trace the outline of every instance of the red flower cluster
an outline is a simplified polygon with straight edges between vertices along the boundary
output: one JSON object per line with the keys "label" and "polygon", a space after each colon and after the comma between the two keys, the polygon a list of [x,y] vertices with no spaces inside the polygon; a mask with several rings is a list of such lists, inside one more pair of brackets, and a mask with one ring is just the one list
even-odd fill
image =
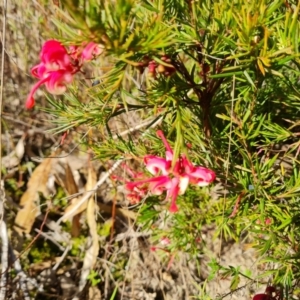
{"label": "red flower cluster", "polygon": [[88,43],[83,49],[81,47],[73,46],[70,47],[70,53],[59,41],[53,40],[47,40],[43,46],[40,55],[41,62],[31,69],[31,74],[39,80],[32,88],[30,93],[26,101],[26,108],[29,109],[33,107],[35,103],[33,96],[36,91],[41,85],[45,84],[47,91],[53,94],[63,94],[66,90],[67,85],[72,82],[74,74],[80,71],[80,69],[84,61],[90,60],[95,56],[101,54],[103,50],[99,45],[92,42]]}
{"label": "red flower cluster", "polygon": [[170,212],[177,212],[178,208],[176,204],[176,200],[178,196],[184,194],[189,184],[194,184],[200,186],[206,186],[215,179],[215,173],[209,169],[199,166],[194,166],[187,158],[184,154],[179,157],[172,168],[172,164],[174,153],[164,136],[162,131],[157,131],[157,135],[161,138],[166,148],[166,158],[151,155],[147,155],[143,158],[147,169],[154,177],[141,180],[134,182],[128,182],[126,185],[126,189],[130,191],[129,197],[137,202],[139,200],[146,195],[149,190],[154,195],[161,195],[165,190],[167,194],[166,199],[171,199]]}

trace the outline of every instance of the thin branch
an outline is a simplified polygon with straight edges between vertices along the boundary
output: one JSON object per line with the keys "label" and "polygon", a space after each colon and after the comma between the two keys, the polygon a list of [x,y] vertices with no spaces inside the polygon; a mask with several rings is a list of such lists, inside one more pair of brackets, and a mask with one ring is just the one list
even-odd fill
{"label": "thin branch", "polygon": [[61,263],[62,263],[65,258],[70,250],[71,250],[72,246],[70,245],[68,245],[64,251],[64,252],[56,264],[53,266],[52,271],[56,271]]}
{"label": "thin branch", "polygon": [[150,118],[152,119],[148,120],[141,124],[138,124],[138,125],[134,127],[124,131],[118,134],[112,136],[113,139],[117,139],[121,136],[124,136],[128,134],[136,131],[152,123],[155,119],[154,118]]}
{"label": "thin branch", "polygon": [[0,300],[5,300],[6,298],[7,286],[8,266],[9,268],[8,261],[9,243],[8,238],[7,227],[4,218],[4,194],[2,190],[2,186],[0,186],[0,197],[1,195],[0,204],[0,208],[1,220],[0,227],[1,245],[2,243],[1,252],[1,268],[0,289]]}
{"label": "thin branch", "polygon": [[[225,186],[227,186],[230,159],[231,145],[232,140],[233,122],[233,118],[234,104],[235,94],[236,82],[236,78],[234,74],[233,77],[232,82],[231,101],[231,111],[229,139],[227,156],[225,168],[226,168],[225,173]],[[218,256],[219,256],[219,263],[221,260],[222,243],[223,235],[223,231],[221,231],[220,236],[220,244]],[[225,209],[226,193],[224,193],[223,201],[222,218],[222,223],[224,222],[225,216]],[[236,65],[236,61],[235,60],[234,65]]]}
{"label": "thin branch", "polygon": [[[1,70],[0,79],[1,83],[0,92],[0,138],[2,135],[2,116],[3,102],[4,76],[5,55],[5,47],[6,27],[6,20],[7,4],[7,0],[3,0],[3,18],[2,37],[2,49]],[[0,169],[1,171],[2,169],[2,151],[0,151]],[[0,186],[1,185],[2,179],[2,174],[0,170]],[[1,199],[0,199],[1,201],[3,200]]]}

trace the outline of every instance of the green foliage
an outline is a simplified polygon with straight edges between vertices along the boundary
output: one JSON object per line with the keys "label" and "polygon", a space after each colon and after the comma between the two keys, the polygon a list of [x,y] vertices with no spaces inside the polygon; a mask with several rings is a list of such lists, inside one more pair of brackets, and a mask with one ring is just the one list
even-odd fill
{"label": "green foliage", "polygon": [[[298,18],[300,3],[264,0],[257,1],[227,0],[221,1],[139,0],[93,1],[65,0],[60,15],[60,20],[55,20],[55,24],[61,31],[60,39],[67,45],[93,41],[104,46],[105,52],[99,59],[94,61],[94,75],[100,82],[94,86],[89,86],[86,82],[76,83],[62,99],[48,98],[52,108],[48,110],[54,117],[59,132],[85,126],[95,141],[90,145],[97,157],[102,159],[139,158],[147,154],[164,155],[162,144],[150,129],[145,135],[114,136],[110,124],[120,116],[137,116],[140,122],[151,117],[154,122],[161,118],[161,125],[175,151],[175,157],[184,152],[196,164],[213,168],[224,191],[218,200],[211,200],[209,190],[191,189],[178,200],[180,211],[174,215],[164,214],[163,219],[169,226],[159,231],[157,224],[162,217],[160,212],[166,210],[165,203],[154,197],[147,198],[140,211],[140,221],[154,230],[153,240],[157,242],[166,235],[171,241],[167,251],[175,252],[181,250],[194,254],[202,250],[196,242],[202,227],[207,224],[216,224],[218,233],[224,237],[237,239],[246,234],[264,261],[277,267],[267,269],[265,275],[271,276],[272,280],[290,288],[300,278],[298,265],[300,176],[299,171],[300,64],[299,59],[299,22]],[[238,288],[240,270],[230,268],[225,271],[232,276],[231,290]],[[150,69],[150,62],[158,67],[153,73]]]}
{"label": "green foliage", "polygon": [[90,282],[92,286],[96,286],[97,284],[101,282],[101,278],[100,280],[99,275],[96,271],[92,270],[88,276],[87,278]]}
{"label": "green foliage", "polygon": [[70,253],[72,256],[79,257],[83,259],[84,257],[84,250],[85,244],[86,234],[81,234],[81,235],[77,237],[73,237],[72,242],[72,247],[70,251]]}
{"label": "green foliage", "polygon": [[[28,255],[28,260],[29,264],[40,263],[47,261],[51,261],[53,257],[59,256],[60,252],[55,245],[51,244],[51,242],[39,240],[37,240],[32,246],[29,250]],[[43,249],[43,251],[39,250]]]}

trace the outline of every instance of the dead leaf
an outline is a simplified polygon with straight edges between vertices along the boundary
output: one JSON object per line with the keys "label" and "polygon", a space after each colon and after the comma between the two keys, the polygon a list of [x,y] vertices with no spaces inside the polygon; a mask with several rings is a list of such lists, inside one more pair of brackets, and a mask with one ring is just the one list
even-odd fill
{"label": "dead leaf", "polygon": [[[79,293],[83,290],[86,284],[87,278],[94,266],[96,262],[99,251],[99,240],[97,231],[96,212],[97,207],[95,203],[93,195],[88,201],[86,213],[87,223],[89,227],[90,237],[87,242],[90,242],[90,245],[86,252],[84,259],[83,264],[79,285]],[[86,186],[86,190],[90,190],[95,186],[97,178],[96,173],[90,162],[89,167],[88,178]]]}
{"label": "dead leaf", "polygon": [[[92,238],[93,244],[93,248],[94,260],[93,265],[96,261],[96,260],[99,250],[98,235],[97,231],[96,212],[97,206],[96,206],[94,197],[92,195],[88,201],[87,210],[86,215],[87,213],[87,223],[89,227],[90,234]],[[90,164],[88,176],[88,182],[87,180],[86,190],[88,190],[92,189],[95,185],[97,180],[97,176],[95,171],[91,164]]]}
{"label": "dead leaf", "polygon": [[87,222],[89,227],[90,235],[92,240],[92,244],[89,250],[89,251],[92,255],[91,256],[91,260],[89,261],[89,265],[91,269],[93,268],[97,260],[98,252],[99,254],[99,242],[97,230],[96,213],[96,208],[94,199],[91,197],[88,204],[87,211]]}
{"label": "dead leaf", "polygon": [[[63,220],[65,221],[69,220],[73,217],[81,213],[86,210],[87,205],[87,201],[85,201],[71,216],[71,217]],[[81,198],[76,198],[78,197],[74,198],[73,197],[72,201],[70,205],[66,207],[65,212],[65,214],[72,210],[76,206],[79,201],[80,203]]]}
{"label": "dead leaf", "polygon": [[[64,182],[64,186],[68,194],[71,195],[78,193],[78,188],[75,182],[75,180],[71,169],[68,163],[66,163],[65,166],[65,170],[66,174]],[[81,197],[76,197],[72,199],[70,204],[67,206],[65,210],[65,214],[71,210],[72,210],[74,206],[76,206],[79,201],[80,201]],[[74,213],[73,216],[74,216],[81,213],[85,210],[86,210],[87,204],[85,201]]]}
{"label": "dead leaf", "polygon": [[73,237],[78,237],[80,235],[81,225],[80,223],[81,213],[80,213],[76,215],[72,218],[71,235]]}
{"label": "dead leaf", "polygon": [[[47,185],[48,180],[51,170],[54,158],[47,158],[38,166],[36,168],[32,174],[27,184],[27,189],[21,198],[20,203],[21,208],[17,214],[15,220],[15,229],[19,234],[26,233],[30,233],[31,229],[36,217],[39,213],[38,203],[39,201],[39,193],[43,194],[46,198],[49,194],[49,191]],[[49,156],[54,156],[53,154]]]}
{"label": "dead leaf", "polygon": [[68,163],[66,163],[65,168],[66,174],[65,179],[66,177],[65,183],[65,187],[69,195],[72,195],[78,193],[78,187],[76,183],[74,178],[73,173]]}
{"label": "dead leaf", "polygon": [[[63,166],[63,171],[60,170],[60,172],[56,172],[56,176],[57,180],[62,187],[63,187],[65,191],[68,196],[76,195],[79,191],[78,185],[76,183],[76,179],[75,181],[74,175],[67,160],[65,159],[61,159],[59,164],[61,169]],[[71,230],[71,234],[73,237],[77,237],[80,235],[80,231],[81,227],[80,222],[81,213],[86,209],[86,202],[75,211],[71,219],[70,220],[72,224]],[[70,204],[66,207],[65,212],[66,213],[70,210],[76,205],[80,199],[81,198],[75,197],[70,201]]]}
{"label": "dead leaf", "polygon": [[[79,235],[80,233],[80,227],[81,229],[80,221],[81,213],[87,209],[87,207],[88,201],[85,201],[73,214],[72,224],[71,235],[75,237]],[[88,172],[88,176],[87,183],[85,188],[86,192],[94,188],[94,184],[95,185],[97,180],[97,176],[95,171],[92,166],[92,164],[91,163]],[[77,198],[77,197],[72,199],[71,203],[65,210],[65,214],[74,209],[78,202],[80,202],[82,198]]]}
{"label": "dead leaf", "polygon": [[[77,185],[75,181],[73,173],[68,163],[68,162],[65,161],[64,165],[65,171],[64,177],[60,180],[66,192],[69,196],[72,195],[77,194],[79,190]],[[81,211],[77,212],[77,214],[73,216],[72,221],[71,235],[74,237],[78,237],[80,234],[81,225],[80,224]],[[76,197],[71,200],[71,204],[66,208],[65,212],[66,212],[78,202],[78,198]],[[84,211],[86,207],[83,207]]]}
{"label": "dead leaf", "polygon": [[257,60],[257,64],[259,69],[264,76],[265,76],[265,69],[261,60],[260,59],[259,57]]}
{"label": "dead leaf", "polygon": [[56,180],[59,184],[64,190],[67,195],[73,195],[77,193],[78,193],[79,189],[75,179],[73,171],[72,171],[68,162],[66,159],[62,160],[63,159],[59,159],[57,166],[55,170],[55,174]]}
{"label": "dead leaf", "polygon": [[101,293],[98,287],[94,287],[93,286],[89,287],[89,292],[88,299],[91,300],[101,300],[102,298]]}

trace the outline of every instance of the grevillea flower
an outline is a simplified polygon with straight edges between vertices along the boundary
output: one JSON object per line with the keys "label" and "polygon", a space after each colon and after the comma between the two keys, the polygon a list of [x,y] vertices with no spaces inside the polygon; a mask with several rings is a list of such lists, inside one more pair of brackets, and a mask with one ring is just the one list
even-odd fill
{"label": "grevillea flower", "polygon": [[103,48],[100,45],[93,42],[89,42],[82,52],[81,56],[84,61],[88,61],[93,59],[94,57],[99,55],[103,52]]}
{"label": "grevillea flower", "polygon": [[[141,181],[139,185],[135,185],[134,182],[132,184],[128,182],[127,191],[128,192],[126,196],[128,200],[129,200],[131,204],[136,204],[140,202],[148,193],[148,190],[147,181],[144,185]],[[125,171],[126,169],[126,173],[134,180],[143,180],[144,178],[144,173],[136,172],[131,169],[128,165],[124,164],[122,166]],[[112,179],[115,180],[119,180],[119,181],[124,183],[126,181],[121,177],[114,175],[113,174]]]}
{"label": "grevillea flower", "polygon": [[176,202],[178,195],[184,194],[189,184],[194,184],[200,186],[206,186],[215,179],[215,173],[209,169],[199,166],[195,166],[187,159],[185,155],[180,155],[172,168],[172,163],[174,154],[162,131],[157,131],[157,136],[161,138],[166,148],[166,158],[164,158],[152,155],[147,155],[144,157],[144,161],[146,168],[154,177],[144,179],[132,182],[128,182],[126,185],[127,190],[132,191],[141,189],[144,191],[146,187],[152,195],[160,195],[166,190],[166,199],[171,200],[170,209],[169,207],[170,212],[177,212],[178,208]]}
{"label": "grevillea flower", "polygon": [[35,103],[33,96],[37,89],[44,84],[49,93],[59,95],[65,92],[68,84],[72,82],[74,74],[80,71],[82,64],[85,60],[89,60],[102,53],[103,49],[99,45],[92,42],[88,43],[84,50],[82,47],[74,46],[69,47],[70,50],[68,54],[68,50],[58,41],[54,40],[48,40],[43,44],[40,54],[40,63],[31,69],[31,74],[40,80],[32,87],[25,104],[27,110],[33,107]]}
{"label": "grevillea flower", "polygon": [[50,71],[54,71],[56,70],[69,68],[70,64],[70,58],[67,52],[65,47],[58,41],[54,40],[49,40],[44,43],[40,55],[41,63]]}
{"label": "grevillea flower", "polygon": [[35,103],[33,96],[37,89],[43,84],[45,84],[46,88],[50,93],[55,94],[57,95],[62,94],[66,91],[66,85],[72,82],[73,74],[62,70],[57,70],[59,71],[54,71],[48,72],[46,76],[36,83],[32,88],[27,98],[25,105],[27,109],[30,109],[34,107]]}
{"label": "grevillea flower", "polygon": [[71,59],[65,47],[59,42],[55,40],[49,40],[44,43],[41,51],[40,56],[41,63],[37,65],[32,68],[31,73],[34,77],[38,78],[39,80],[32,88],[29,94],[25,105],[27,109],[32,108],[35,104],[33,96],[36,91],[41,85],[45,84],[46,88],[50,93],[55,94],[60,94],[64,93],[66,89],[66,85],[72,82],[73,76],[79,69],[75,67],[72,63]]}
{"label": "grevillea flower", "polygon": [[79,46],[75,46],[73,45],[69,46],[69,54],[71,58],[81,64],[86,61],[89,61],[103,53],[104,49],[104,46],[93,42],[88,42],[90,43],[83,43],[83,44]]}

